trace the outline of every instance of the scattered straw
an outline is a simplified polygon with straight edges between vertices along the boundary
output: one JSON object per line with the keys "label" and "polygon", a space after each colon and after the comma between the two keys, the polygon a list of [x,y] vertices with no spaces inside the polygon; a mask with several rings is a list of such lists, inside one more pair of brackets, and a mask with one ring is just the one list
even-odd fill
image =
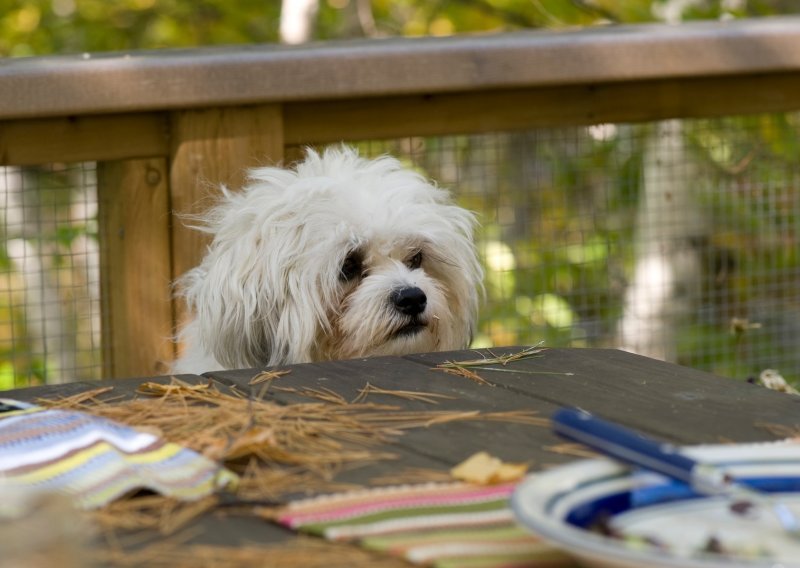
{"label": "scattered straw", "polygon": [[89,550],[91,557],[94,562],[90,565],[125,567],[166,566],[163,562],[177,550],[188,550],[186,543],[191,539],[199,534],[199,530],[186,530],[177,535],[155,537],[139,533],[134,535],[119,535],[112,531],[106,531],[102,533],[103,541],[99,542]]}
{"label": "scattered straw", "polygon": [[[73,395],[67,398],[62,399],[58,404],[59,408],[68,409],[77,407],[85,403],[100,403],[100,396],[113,391],[114,387],[111,386],[94,389]],[[48,406],[52,405],[52,401],[47,399],[39,399],[35,402],[43,406]]]}
{"label": "scattered straw", "polygon": [[553,423],[547,418],[540,417],[526,410],[513,410],[509,411],[501,411],[489,413],[485,413],[481,415],[481,419],[488,421],[493,421],[526,424],[550,428]]}
{"label": "scattered straw", "polygon": [[349,402],[341,395],[330,389],[323,387],[317,389],[309,387],[303,387],[299,388],[295,387],[279,387],[275,386],[271,388],[275,391],[295,394],[309,398],[333,404],[343,405]]}
{"label": "scattered straw", "polygon": [[584,445],[577,443],[562,443],[543,447],[543,450],[560,455],[564,455],[585,458],[593,458],[598,456],[598,454],[588,449]]}
{"label": "scattered straw", "polygon": [[484,371],[505,372],[519,374],[542,375],[553,375],[570,376],[574,376],[574,373],[570,372],[544,371],[539,371],[519,369],[508,369],[504,368],[486,367],[484,366],[480,368]]}
{"label": "scattered straw", "polygon": [[[184,559],[193,566],[258,565],[304,566],[364,566],[376,564],[372,555],[353,557],[332,553],[330,547],[324,550],[295,547],[215,549],[189,546],[177,538],[200,516],[223,508],[268,518],[275,507],[287,499],[303,494],[350,490],[357,486],[336,481],[338,473],[399,457],[385,445],[394,442],[408,430],[461,421],[499,421],[545,427],[549,422],[532,411],[486,412],[475,410],[414,410],[362,400],[368,395],[377,394],[432,403],[444,397],[436,394],[382,389],[368,383],[360,393],[358,402],[349,402],[330,389],[279,387],[312,400],[286,405],[263,399],[250,398],[234,390],[220,390],[213,381],[193,386],[174,378],[168,385],[148,381],[140,386],[136,399],[110,402],[104,401],[113,386],[52,401],[41,401],[45,406],[80,410],[141,429],[159,432],[164,439],[193,449],[237,472],[241,479],[234,494],[223,494],[187,504],[155,494],[116,501],[90,515],[109,544],[104,550],[111,565],[185,566]],[[409,483],[443,479],[447,472],[419,471],[403,474],[399,464],[397,478]],[[130,534],[148,535],[154,532],[172,537],[155,543],[141,542],[131,553]],[[114,552],[117,532],[126,536],[125,554]],[[388,483],[389,477],[374,483]]]}
{"label": "scattered straw", "polygon": [[159,495],[144,495],[134,498],[117,500],[100,509],[93,511],[89,514],[93,522],[104,530],[125,530],[130,531],[153,530],[162,535],[172,535],[184,527],[200,515],[213,509],[217,505],[218,499],[215,495],[191,502],[186,502]]}
{"label": "scattered straw", "polygon": [[450,374],[467,378],[481,385],[494,387],[495,385],[479,376],[476,372],[451,362],[446,362],[432,369],[444,372]]}
{"label": "scattered straw", "polygon": [[291,373],[291,370],[278,370],[274,371],[263,371],[252,377],[248,383],[248,385],[252,386],[271,381],[287,374]]}
{"label": "scattered straw", "polygon": [[360,390],[358,395],[350,402],[355,403],[362,402],[371,394],[393,396],[406,400],[420,401],[432,404],[438,404],[437,399],[455,399],[455,397],[441,394],[415,391],[382,389],[367,382],[365,386]]}
{"label": "scattered straw", "polygon": [[536,345],[527,348],[515,353],[496,355],[489,350],[492,357],[484,357],[477,359],[458,361],[445,361],[432,369],[463,377],[486,386],[496,386],[490,382],[484,379],[468,367],[481,367],[486,370],[512,372],[531,374],[554,374],[569,375],[573,373],[562,373],[541,371],[511,370],[486,367],[488,365],[494,365],[498,364],[504,367],[510,363],[521,360],[538,357],[546,348],[541,347],[542,341]]}
{"label": "scattered straw", "polygon": [[442,368],[451,367],[461,367],[482,366],[494,364],[499,364],[503,366],[519,360],[539,357],[542,352],[546,351],[547,348],[541,347],[543,341],[535,345],[524,349],[518,352],[500,355],[496,355],[488,350],[492,357],[484,357],[477,359],[453,362],[448,361],[437,366]]}
{"label": "scattered straw", "polygon": [[800,439],[800,426],[796,425],[792,426],[770,423],[765,423],[761,422],[754,424],[754,426],[765,430],[777,437],[783,439]]}
{"label": "scattered straw", "polygon": [[[296,389],[297,393],[316,400],[282,406],[271,401],[247,398],[236,392],[220,391],[213,382],[193,386],[174,378],[170,384],[144,383],[139,390],[143,396],[137,399],[109,404],[82,394],[47,403],[50,407],[75,408],[139,428],[160,432],[166,440],[186,446],[222,463],[243,477],[238,493],[239,498],[277,500],[288,494],[327,490],[336,485],[333,478],[341,471],[397,458],[396,454],[380,446],[394,441],[406,431],[459,421],[489,420],[545,426],[548,422],[532,411],[482,412],[475,410],[405,410],[396,406],[366,402],[351,403],[330,389]],[[438,395],[380,389],[369,384],[362,393],[386,394],[414,400],[434,401]]]}

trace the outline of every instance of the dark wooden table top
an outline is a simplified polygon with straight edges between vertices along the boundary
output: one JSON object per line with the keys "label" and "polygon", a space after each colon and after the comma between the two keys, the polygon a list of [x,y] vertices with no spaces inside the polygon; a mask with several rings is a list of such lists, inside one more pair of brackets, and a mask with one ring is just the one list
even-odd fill
{"label": "dark wooden table top", "polygon": [[[578,407],[671,442],[682,444],[776,440],[779,434],[765,425],[780,425],[795,429],[800,423],[800,397],[773,392],[762,387],[615,350],[595,349],[547,349],[535,357],[518,360],[505,366],[494,364],[472,368],[491,386],[431,369],[438,364],[520,351],[511,347],[487,350],[424,354],[285,366],[292,372],[278,379],[282,386],[327,388],[351,401],[367,383],[385,389],[399,389],[447,395],[434,408],[440,410],[477,410],[482,411],[533,410],[545,418],[560,406]],[[398,464],[444,471],[482,449],[504,460],[530,463],[532,471],[579,458],[554,452],[548,448],[561,443],[546,427],[505,422],[483,421],[459,421],[409,431],[391,445],[391,451],[400,456],[400,461],[377,462],[338,474],[341,481],[362,484],[398,468]],[[288,531],[257,519],[208,515],[198,522],[202,531],[196,540],[203,543],[233,545],[243,542],[278,542],[292,537]],[[33,401],[39,397],[54,398],[97,388],[97,383],[82,382],[2,392],[1,397]],[[222,386],[236,385],[242,392],[252,392],[260,387],[247,385],[260,370],[238,370],[179,377],[190,382],[207,382],[209,377]],[[432,410],[429,402],[371,395],[370,401],[382,401],[416,410]],[[148,378],[109,381],[117,395],[134,396],[136,387]],[[270,390],[266,396],[284,405],[308,400],[292,392]]]}

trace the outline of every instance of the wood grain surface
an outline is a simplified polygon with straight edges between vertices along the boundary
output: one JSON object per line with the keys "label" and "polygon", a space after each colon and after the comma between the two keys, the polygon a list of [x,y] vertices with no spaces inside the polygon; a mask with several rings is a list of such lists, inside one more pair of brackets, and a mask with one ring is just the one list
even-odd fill
{"label": "wood grain surface", "polygon": [[[215,382],[223,389],[232,388],[246,396],[274,401],[285,405],[319,400],[301,393],[304,389],[329,390],[352,402],[367,384],[380,388],[447,395],[434,403],[383,394],[369,394],[365,401],[394,405],[407,410],[451,410],[491,412],[527,410],[545,419],[560,406],[579,407],[668,441],[682,444],[767,441],[777,438],[764,424],[778,424],[795,428],[800,427],[800,397],[773,392],[761,387],[616,350],[592,349],[547,349],[535,356],[504,365],[496,364],[469,367],[492,385],[482,384],[434,369],[445,361],[466,361],[521,351],[521,346],[486,350],[437,353],[295,365],[279,369],[291,372],[267,383],[249,385],[263,369],[211,372],[203,376],[185,375],[180,378],[191,383]],[[363,486],[408,467],[445,471],[477,451],[484,451],[508,461],[527,462],[534,472],[579,458],[553,450],[560,443],[547,426],[467,419],[411,430],[384,448],[397,456],[396,460],[380,460],[363,467],[341,471],[336,480]],[[201,530],[194,542],[228,545],[257,542],[279,542],[292,536],[280,527],[255,519],[207,514],[192,527]],[[31,400],[71,395],[100,385],[91,383],[76,383],[3,392],[3,397]],[[170,381],[169,377],[133,378],[105,383],[114,387],[109,396],[131,398],[143,380]]]}

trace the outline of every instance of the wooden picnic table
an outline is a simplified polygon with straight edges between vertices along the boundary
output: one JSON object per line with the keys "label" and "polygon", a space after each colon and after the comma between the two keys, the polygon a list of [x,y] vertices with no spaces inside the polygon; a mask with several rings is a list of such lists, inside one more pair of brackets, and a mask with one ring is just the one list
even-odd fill
{"label": "wooden picnic table", "polygon": [[[545,349],[535,357],[517,360],[504,366],[498,363],[470,368],[489,384],[481,384],[465,377],[433,370],[438,364],[519,352],[520,347],[501,348],[304,364],[281,368],[292,371],[273,382],[293,389],[265,389],[263,385],[249,386],[250,380],[263,369],[211,372],[201,376],[181,375],[179,379],[196,385],[210,380],[222,388],[236,387],[240,392],[263,395],[284,405],[307,401],[300,393],[301,388],[328,389],[351,401],[356,398],[367,383],[383,389],[435,393],[449,397],[438,399],[434,409],[493,412],[530,409],[545,418],[561,406],[578,407],[676,444],[767,441],[784,435],[769,425],[797,428],[800,423],[800,397],[770,391],[762,387],[612,349]],[[445,471],[481,449],[503,460],[529,463],[532,472],[579,458],[552,450],[562,442],[544,426],[498,421],[456,421],[408,431],[389,446],[399,460],[377,461],[362,467],[340,471],[337,481],[368,485],[372,479],[398,470],[401,466]],[[208,544],[273,543],[293,539],[291,531],[257,518],[208,514],[196,522],[201,531],[194,541]],[[2,392],[1,397],[32,401],[41,398],[53,399],[97,388],[98,383],[80,382]],[[169,377],[109,381],[116,396],[134,397],[136,389],[143,381],[169,382]],[[411,410],[432,410],[431,402],[374,394],[368,400],[389,403]]]}

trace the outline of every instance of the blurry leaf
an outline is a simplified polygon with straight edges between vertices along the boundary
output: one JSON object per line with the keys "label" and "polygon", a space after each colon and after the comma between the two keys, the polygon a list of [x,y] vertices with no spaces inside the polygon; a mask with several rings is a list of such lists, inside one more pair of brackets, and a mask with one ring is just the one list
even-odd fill
{"label": "blurry leaf", "polygon": [[575,320],[575,316],[573,311],[568,302],[561,297],[554,294],[542,294],[533,298],[533,310],[530,316],[532,321],[540,325],[545,323],[556,328],[567,328],[571,326]]}
{"label": "blurry leaf", "polygon": [[593,236],[584,243],[568,245],[564,250],[565,255],[568,261],[574,264],[583,264],[595,262],[606,262],[608,255],[608,248],[606,239],[599,236]]}
{"label": "blurry leaf", "polygon": [[55,233],[54,238],[57,243],[65,247],[70,247],[75,238],[86,234],[87,230],[86,225],[81,225],[63,224],[58,226]]}
{"label": "blurry leaf", "polygon": [[492,271],[507,271],[512,270],[516,267],[516,263],[514,255],[510,247],[506,244],[500,241],[487,241],[483,248],[484,258],[487,265]]}
{"label": "blurry leaf", "polygon": [[776,154],[788,160],[795,162],[800,160],[800,143],[798,139],[797,129],[789,123],[785,115],[769,115],[763,117],[761,121],[761,131],[762,137],[768,144],[771,150]]}
{"label": "blurry leaf", "polygon": [[9,390],[15,388],[15,373],[13,364],[9,361],[2,361],[0,364],[0,390]]}

